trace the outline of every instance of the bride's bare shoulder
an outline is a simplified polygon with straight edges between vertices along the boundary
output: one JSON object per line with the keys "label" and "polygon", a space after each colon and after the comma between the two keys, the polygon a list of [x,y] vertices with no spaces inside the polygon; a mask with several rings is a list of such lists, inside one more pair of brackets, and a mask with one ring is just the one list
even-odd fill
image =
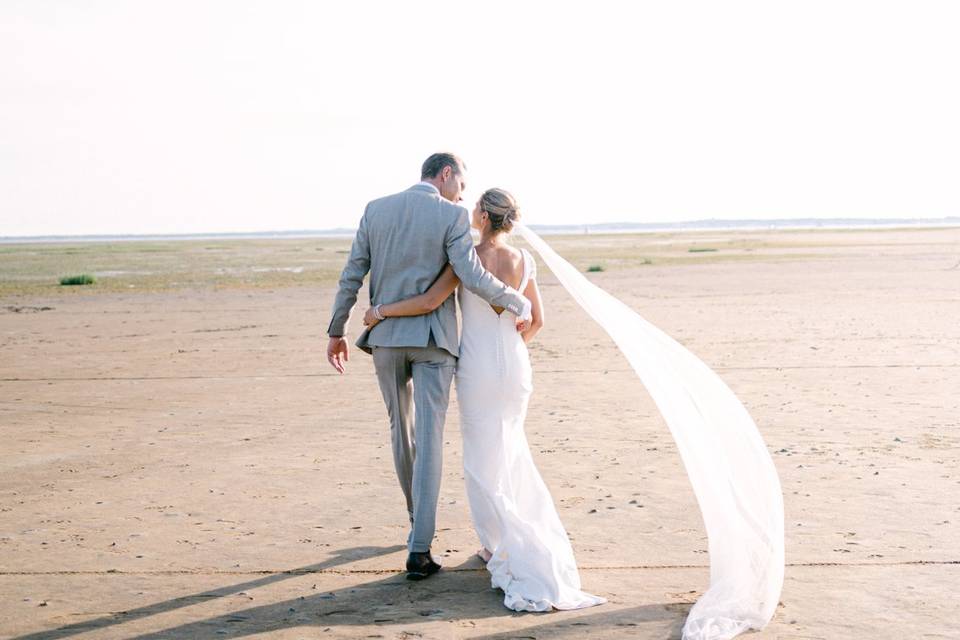
{"label": "bride's bare shoulder", "polygon": [[503,244],[498,246],[478,247],[479,256],[484,267],[490,271],[501,280],[512,284],[512,281],[521,279],[523,268],[523,254],[518,248]]}
{"label": "bride's bare shoulder", "polygon": [[482,259],[515,261],[519,262],[522,258],[522,254],[520,250],[509,245],[503,244],[495,246],[485,245],[477,245],[476,250]]}
{"label": "bride's bare shoulder", "polygon": [[498,251],[502,252],[502,255],[509,258],[518,263],[522,260],[522,254],[521,250],[512,246],[508,245],[504,245],[497,247]]}

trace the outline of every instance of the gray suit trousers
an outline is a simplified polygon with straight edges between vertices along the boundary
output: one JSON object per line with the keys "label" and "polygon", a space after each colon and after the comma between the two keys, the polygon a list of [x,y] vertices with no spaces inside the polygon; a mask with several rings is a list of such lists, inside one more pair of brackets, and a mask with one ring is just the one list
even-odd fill
{"label": "gray suit trousers", "polygon": [[425,347],[373,347],[372,353],[379,384],[390,418],[392,448],[397,476],[406,499],[411,525],[408,546],[409,552],[425,552],[430,548],[436,529],[436,512],[442,469],[443,429],[448,406],[450,389],[456,366],[456,358],[447,351],[432,345]]}

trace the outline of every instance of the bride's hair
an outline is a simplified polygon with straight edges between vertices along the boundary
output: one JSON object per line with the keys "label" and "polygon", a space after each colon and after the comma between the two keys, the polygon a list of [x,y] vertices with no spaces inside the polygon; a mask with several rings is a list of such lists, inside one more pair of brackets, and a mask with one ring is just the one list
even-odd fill
{"label": "bride's hair", "polygon": [[496,232],[510,232],[515,222],[519,220],[520,216],[519,208],[515,198],[506,190],[498,188],[491,188],[483,193],[480,200],[481,210],[487,213],[491,223],[491,231]]}

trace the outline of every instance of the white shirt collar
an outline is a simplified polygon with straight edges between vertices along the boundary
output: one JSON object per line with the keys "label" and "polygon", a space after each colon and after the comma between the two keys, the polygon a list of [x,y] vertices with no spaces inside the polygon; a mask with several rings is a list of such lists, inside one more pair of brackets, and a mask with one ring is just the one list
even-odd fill
{"label": "white shirt collar", "polygon": [[425,185],[433,191],[438,194],[440,194],[439,190],[436,186],[429,182],[423,181],[422,181],[417,184],[421,185]]}

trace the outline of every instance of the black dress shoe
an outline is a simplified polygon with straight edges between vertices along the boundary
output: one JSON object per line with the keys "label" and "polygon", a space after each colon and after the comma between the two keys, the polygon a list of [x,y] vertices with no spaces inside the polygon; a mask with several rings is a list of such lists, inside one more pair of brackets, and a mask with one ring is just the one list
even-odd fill
{"label": "black dress shoe", "polygon": [[441,566],[433,560],[429,551],[425,552],[411,552],[408,556],[406,563],[407,575],[407,579],[412,580],[422,580],[436,573],[440,570]]}

